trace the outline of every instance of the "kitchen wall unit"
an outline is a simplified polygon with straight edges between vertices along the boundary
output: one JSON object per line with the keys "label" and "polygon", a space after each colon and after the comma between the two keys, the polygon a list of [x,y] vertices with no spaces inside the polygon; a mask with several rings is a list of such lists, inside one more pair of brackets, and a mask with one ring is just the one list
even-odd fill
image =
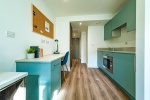
{"label": "kitchen wall unit", "polygon": [[111,36],[112,32],[110,32],[116,29],[121,28],[121,27],[126,25],[127,26],[126,29],[127,32],[134,30],[135,30],[136,26],[136,0],[130,0],[126,6],[121,10],[120,11],[120,12],[115,15],[112,20],[111,20],[105,24],[104,29],[104,40],[106,40],[111,38],[114,36]]}
{"label": "kitchen wall unit", "polygon": [[111,20],[107,23],[106,24],[104,28],[104,40],[107,40],[113,38],[122,36],[121,35],[121,28],[117,28],[113,30],[112,29],[112,20]]}
{"label": "kitchen wall unit", "polygon": [[[97,51],[97,59],[98,59],[97,63],[99,68],[105,73],[113,80],[117,83],[118,86],[121,87],[122,90],[133,100],[135,99],[135,60],[134,62],[135,58],[135,54],[133,53],[123,53],[119,52],[103,51]],[[107,55],[113,57],[113,74],[106,70],[103,66],[103,55]]]}
{"label": "kitchen wall unit", "polygon": [[106,40],[112,38],[112,20],[111,20],[107,22],[104,27],[104,40]]}
{"label": "kitchen wall unit", "polygon": [[50,100],[54,99],[57,94],[59,91],[61,87],[61,57],[65,56],[60,54],[59,54],[57,55],[50,55],[45,57],[32,59],[28,59],[20,60],[16,61],[16,71],[19,72],[28,72],[29,75],[28,76],[26,82],[26,96],[27,100],[30,100],[32,97],[32,100],[40,100],[38,99],[46,100]]}
{"label": "kitchen wall unit", "polygon": [[112,30],[113,30],[120,27],[121,26],[126,23],[127,23],[127,10],[126,9],[128,8],[124,7],[118,14],[113,17],[112,22]]}
{"label": "kitchen wall unit", "polygon": [[130,0],[130,1],[127,6],[127,17],[128,15],[127,20],[127,28],[126,29],[128,32],[136,29],[136,0]]}

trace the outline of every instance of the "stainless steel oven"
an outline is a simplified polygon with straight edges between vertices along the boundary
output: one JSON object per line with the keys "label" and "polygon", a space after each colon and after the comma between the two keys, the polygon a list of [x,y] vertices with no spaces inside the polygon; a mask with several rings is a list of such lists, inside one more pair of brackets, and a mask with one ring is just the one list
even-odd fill
{"label": "stainless steel oven", "polygon": [[103,67],[111,73],[113,74],[113,57],[105,55],[103,55]]}

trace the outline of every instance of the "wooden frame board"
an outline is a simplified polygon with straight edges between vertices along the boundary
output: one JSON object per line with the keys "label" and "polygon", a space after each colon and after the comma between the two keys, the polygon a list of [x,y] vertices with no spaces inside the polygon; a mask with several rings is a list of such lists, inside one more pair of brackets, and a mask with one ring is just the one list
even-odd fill
{"label": "wooden frame board", "polygon": [[53,30],[54,32],[54,26],[52,22],[46,17],[33,5],[32,6],[32,19],[33,23],[32,24],[32,28],[33,32],[36,32],[37,33],[45,36],[53,39],[54,35]]}

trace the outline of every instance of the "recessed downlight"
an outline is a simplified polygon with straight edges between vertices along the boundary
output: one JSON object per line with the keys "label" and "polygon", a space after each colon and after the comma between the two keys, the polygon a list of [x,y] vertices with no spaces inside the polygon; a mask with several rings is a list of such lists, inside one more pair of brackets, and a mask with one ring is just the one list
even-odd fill
{"label": "recessed downlight", "polygon": [[81,21],[79,24],[82,25]]}
{"label": "recessed downlight", "polygon": [[96,22],[96,24],[100,24],[102,22]]}

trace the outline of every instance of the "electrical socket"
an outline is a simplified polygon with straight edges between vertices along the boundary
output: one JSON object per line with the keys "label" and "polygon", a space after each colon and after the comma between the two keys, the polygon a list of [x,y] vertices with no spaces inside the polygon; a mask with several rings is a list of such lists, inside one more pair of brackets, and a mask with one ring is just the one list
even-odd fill
{"label": "electrical socket", "polygon": [[46,41],[46,44],[49,44],[49,41]]}
{"label": "electrical socket", "polygon": [[15,38],[15,32],[9,31],[7,29],[6,36],[8,37]]}
{"label": "electrical socket", "polygon": [[42,38],[41,43],[45,43],[45,39],[44,41]]}

